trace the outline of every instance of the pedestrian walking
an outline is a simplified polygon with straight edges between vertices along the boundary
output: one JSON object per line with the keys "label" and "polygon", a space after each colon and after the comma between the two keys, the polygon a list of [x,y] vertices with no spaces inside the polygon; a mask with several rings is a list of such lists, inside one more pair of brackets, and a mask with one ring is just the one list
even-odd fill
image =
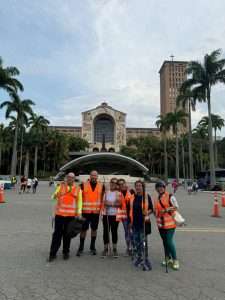
{"label": "pedestrian walking", "polygon": [[152,266],[150,261],[148,257],[148,235],[151,234],[151,226],[150,215],[153,211],[153,206],[152,201],[150,195],[145,193],[145,183],[139,180],[135,182],[135,193],[131,201],[130,208],[130,219],[133,235],[133,263],[136,268],[142,266],[143,270],[151,270]]}
{"label": "pedestrian walking", "polygon": [[168,267],[166,266],[171,266],[175,270],[179,270],[179,262],[177,258],[176,249],[174,240],[174,236],[176,227],[176,223],[174,218],[175,216],[175,211],[177,210],[178,206],[176,199],[174,195],[170,195],[166,190],[166,184],[162,181],[156,182],[155,188],[158,193],[158,197],[156,198],[154,203],[155,213],[157,223],[160,235],[162,239],[164,248],[165,256],[165,260],[163,260],[162,265]]}
{"label": "pedestrian walking", "polygon": [[22,191],[24,193],[26,189],[27,182],[27,178],[23,175],[20,180],[20,193],[19,191],[20,195]]}
{"label": "pedestrian walking", "polygon": [[104,187],[101,182],[98,181],[98,174],[96,170],[91,171],[89,180],[86,182],[81,184],[81,188],[83,197],[83,203],[82,214],[85,219],[80,236],[80,244],[77,252],[77,256],[81,256],[83,252],[86,235],[90,225],[91,228],[91,236],[90,251],[92,255],[96,255],[97,253],[95,245],[97,235],[97,231],[99,222],[99,217],[102,204],[102,199],[104,191]]}
{"label": "pedestrian walking", "polygon": [[178,183],[176,179],[174,179],[172,183],[173,193],[175,194],[178,188]]}
{"label": "pedestrian walking", "polygon": [[130,225],[129,227],[130,221],[129,215],[130,211],[130,204],[132,196],[130,192],[129,191],[128,186],[125,180],[123,179],[119,179],[118,182],[121,201],[120,199],[121,204],[121,208],[118,208],[117,219],[117,221],[121,221],[123,225],[125,238],[126,245],[126,249],[125,256],[131,256],[132,254],[132,243],[131,245],[132,237],[132,231]]}
{"label": "pedestrian walking", "polygon": [[34,177],[32,180],[32,189],[33,193],[36,193],[36,190],[38,185],[38,181],[37,177]]}
{"label": "pedestrian walking", "polygon": [[75,177],[74,173],[68,173],[65,182],[62,182],[56,189],[54,195],[53,193],[53,198],[56,199],[55,214],[55,218],[54,229],[48,262],[52,262],[56,257],[58,251],[61,245],[61,241],[63,240],[63,259],[65,260],[69,259],[70,246],[71,240],[67,233],[69,224],[75,218],[73,217],[81,218],[82,208],[82,194],[79,187],[76,187],[75,182]]}
{"label": "pedestrian walking", "polygon": [[[121,202],[120,193],[118,190],[117,183],[117,179],[113,177],[110,181],[110,186],[109,190],[105,192],[103,199],[103,204],[102,208],[103,212],[103,235],[104,249],[102,253],[102,257],[104,258],[108,255],[110,254],[111,247],[110,242],[110,238],[112,241],[112,254],[114,258],[118,258],[117,244],[118,240],[118,230],[119,222],[117,219],[118,208],[121,207]],[[111,233],[111,239],[110,236],[110,231]]]}
{"label": "pedestrian walking", "polygon": [[27,193],[30,193],[30,191],[32,184],[32,180],[33,179],[29,178],[27,179],[27,183],[26,187]]}

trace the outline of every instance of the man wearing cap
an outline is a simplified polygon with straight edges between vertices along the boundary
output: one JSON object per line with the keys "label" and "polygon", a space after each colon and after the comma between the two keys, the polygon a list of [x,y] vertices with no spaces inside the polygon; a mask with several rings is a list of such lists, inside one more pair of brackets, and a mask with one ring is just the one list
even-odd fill
{"label": "man wearing cap", "polygon": [[69,259],[69,255],[71,239],[67,233],[68,226],[71,221],[76,217],[81,219],[82,209],[82,193],[79,187],[76,187],[74,180],[75,180],[75,174],[71,172],[67,174],[65,181],[59,184],[54,193],[52,198],[56,200],[55,213],[55,223],[51,246],[50,248],[50,252],[48,260],[50,262],[54,260],[61,245],[61,242],[63,238],[63,256],[64,260]]}

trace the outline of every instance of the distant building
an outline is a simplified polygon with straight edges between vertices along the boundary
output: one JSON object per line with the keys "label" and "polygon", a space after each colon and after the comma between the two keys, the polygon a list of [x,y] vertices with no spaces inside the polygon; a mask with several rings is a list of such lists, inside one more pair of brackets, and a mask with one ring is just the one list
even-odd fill
{"label": "distant building", "polygon": [[82,113],[82,126],[50,126],[50,128],[54,129],[60,132],[74,136],[82,137],[88,141],[89,145],[89,151],[101,151],[102,143],[104,143],[107,151],[115,152],[119,152],[121,146],[126,144],[127,140],[132,137],[137,137],[154,135],[155,136],[160,137],[160,133],[159,129],[155,128],[138,128],[126,127],[126,114],[111,107],[105,102],[95,108],[89,110]]}
{"label": "distant building", "polygon": [[160,77],[160,114],[163,115],[167,114],[169,112],[174,112],[176,107],[176,99],[179,93],[179,90],[183,82],[187,79],[187,75],[185,72],[187,65],[188,62],[184,61],[176,61],[170,60],[172,61],[165,60],[167,61],[164,61],[159,71]]}

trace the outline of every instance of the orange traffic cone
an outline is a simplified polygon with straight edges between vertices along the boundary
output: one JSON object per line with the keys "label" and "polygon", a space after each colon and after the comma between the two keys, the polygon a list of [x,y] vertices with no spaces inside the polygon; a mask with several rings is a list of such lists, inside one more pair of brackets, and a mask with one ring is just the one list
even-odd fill
{"label": "orange traffic cone", "polygon": [[211,216],[214,217],[220,217],[219,210],[219,205],[217,196],[217,192],[214,192],[214,198],[213,211]]}
{"label": "orange traffic cone", "polygon": [[225,193],[223,190],[221,198],[221,206],[224,207],[225,207]]}
{"label": "orange traffic cone", "polygon": [[0,186],[0,203],[5,203],[4,198],[4,186],[2,183]]}

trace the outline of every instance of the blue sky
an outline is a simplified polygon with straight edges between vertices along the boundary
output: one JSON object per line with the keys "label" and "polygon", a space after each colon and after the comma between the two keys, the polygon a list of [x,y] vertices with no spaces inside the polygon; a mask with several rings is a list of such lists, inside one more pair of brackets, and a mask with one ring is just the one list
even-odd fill
{"label": "blue sky", "polygon": [[[36,1],[23,0],[0,0],[0,55],[4,60],[5,65],[16,65],[21,71],[20,80],[24,83],[25,90],[21,97],[32,99],[36,104],[36,111],[50,119],[52,125],[81,125],[81,112],[96,106],[105,100],[112,106],[127,113],[127,126],[153,127],[159,111],[160,95],[158,70],[165,59],[169,59],[172,52],[176,60],[201,60],[206,53],[218,48],[225,50],[225,1],[219,0],[196,0],[183,1],[151,0],[43,0]],[[225,86],[219,85],[213,89],[212,110],[225,118]],[[193,115],[193,126],[207,111],[205,105],[198,105],[197,110]],[[4,121],[4,112],[0,111],[0,121]],[[8,95],[0,93],[1,100],[5,100]]]}

